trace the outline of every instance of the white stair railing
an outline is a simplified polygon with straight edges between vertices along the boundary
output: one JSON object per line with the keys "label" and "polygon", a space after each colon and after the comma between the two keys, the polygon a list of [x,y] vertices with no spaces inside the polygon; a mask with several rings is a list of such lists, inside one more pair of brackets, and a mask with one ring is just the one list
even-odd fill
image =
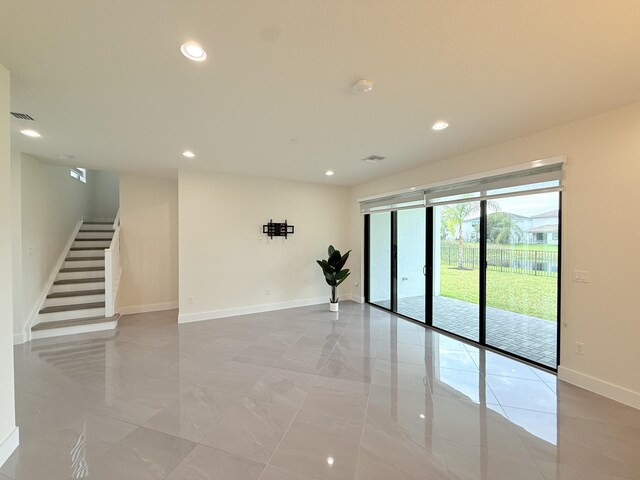
{"label": "white stair railing", "polygon": [[114,233],[110,246],[105,251],[105,317],[112,317],[115,313],[115,307],[116,295],[122,270],[120,255],[120,220],[118,211],[113,225]]}

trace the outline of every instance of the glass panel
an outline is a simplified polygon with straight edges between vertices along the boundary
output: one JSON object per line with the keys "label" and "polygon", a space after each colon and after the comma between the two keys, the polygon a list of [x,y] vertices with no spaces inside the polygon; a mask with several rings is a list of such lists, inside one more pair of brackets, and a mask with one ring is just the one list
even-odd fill
{"label": "glass panel", "polygon": [[390,275],[391,277],[391,259],[390,255],[391,249],[391,212],[371,214],[369,218],[369,302],[391,309]]}
{"label": "glass panel", "polygon": [[479,341],[479,250],[480,202],[475,201],[434,207],[433,316],[433,325],[448,331],[475,341]]}
{"label": "glass panel", "polygon": [[425,322],[425,277],[423,271],[425,265],[426,221],[424,208],[397,211],[397,215],[397,303],[397,312],[417,320]]}
{"label": "glass panel", "polygon": [[487,230],[487,289],[486,340],[488,344],[553,368],[556,367],[559,218],[559,192],[550,192],[495,200],[488,203]]}

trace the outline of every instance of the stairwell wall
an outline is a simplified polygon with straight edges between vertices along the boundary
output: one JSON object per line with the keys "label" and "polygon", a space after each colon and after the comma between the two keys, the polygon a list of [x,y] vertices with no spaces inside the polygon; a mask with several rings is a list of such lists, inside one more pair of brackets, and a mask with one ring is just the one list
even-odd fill
{"label": "stairwell wall", "polygon": [[78,181],[70,176],[68,167],[47,164],[27,154],[21,154],[20,164],[21,232],[21,274],[20,315],[16,317],[14,324],[14,335],[20,335],[24,330],[34,309],[38,308],[38,301],[56,264],[74,229],[83,216],[91,217],[93,213],[93,189],[90,175],[86,184]]}

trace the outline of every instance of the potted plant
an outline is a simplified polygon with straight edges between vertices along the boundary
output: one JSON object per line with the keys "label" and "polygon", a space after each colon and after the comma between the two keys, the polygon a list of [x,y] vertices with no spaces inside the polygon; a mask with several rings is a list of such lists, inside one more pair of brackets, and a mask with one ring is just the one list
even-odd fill
{"label": "potted plant", "polygon": [[338,305],[337,288],[350,274],[349,269],[343,269],[343,268],[347,261],[351,251],[349,251],[343,255],[331,245],[328,248],[328,260],[316,260],[322,269],[327,283],[331,288],[330,311],[335,312],[339,310]]}

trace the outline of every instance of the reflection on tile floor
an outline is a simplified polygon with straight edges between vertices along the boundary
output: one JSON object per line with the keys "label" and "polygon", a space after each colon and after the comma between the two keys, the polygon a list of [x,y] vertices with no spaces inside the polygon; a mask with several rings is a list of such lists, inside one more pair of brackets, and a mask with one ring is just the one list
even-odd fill
{"label": "reflection on tile floor", "polygon": [[125,316],[116,331],[37,341],[15,348],[17,413],[21,445],[0,470],[0,479],[220,479],[228,480],[439,479],[640,479],[640,412],[557,380],[553,375],[418,326],[372,307],[345,302],[338,316],[318,306],[223,319],[177,326],[175,311]]}

